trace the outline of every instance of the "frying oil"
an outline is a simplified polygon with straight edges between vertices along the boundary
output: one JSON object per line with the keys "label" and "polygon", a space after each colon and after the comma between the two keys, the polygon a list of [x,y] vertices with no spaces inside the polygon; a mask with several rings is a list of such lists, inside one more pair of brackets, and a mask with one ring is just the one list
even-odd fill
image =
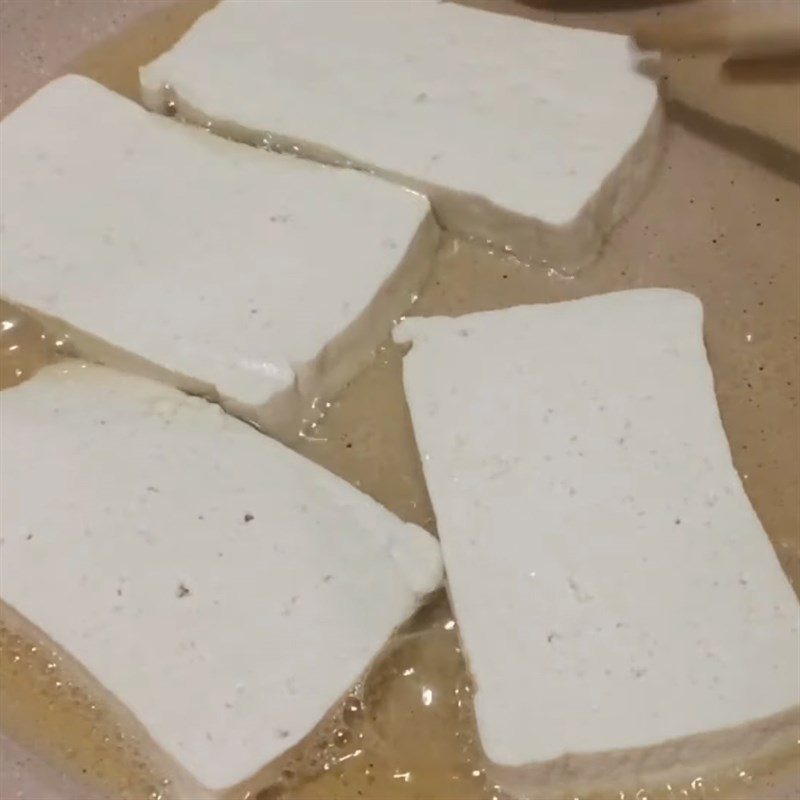
{"label": "frying oil", "polygon": [[[669,125],[665,152],[648,194],[627,220],[615,230],[595,263],[573,278],[562,277],[557,268],[528,267],[485,247],[446,237],[431,278],[414,309],[414,314],[458,314],[526,303],[555,301],[626,288],[665,285],[694,292],[704,302],[706,340],[725,428],[746,489],[796,590],[800,584],[800,489],[798,391],[798,276],[800,187],[782,172],[778,158],[764,156],[757,142],[745,154],[727,142],[723,131],[686,119]],[[259,800],[499,800],[504,795],[485,778],[472,712],[472,688],[459,645],[457,627],[443,592],[395,634],[359,686],[354,687],[313,742],[276,784],[256,793]],[[22,639],[6,619],[0,627],[0,704],[3,727],[20,741],[36,747],[61,768],[119,798],[169,800],[172,789],[134,740],[50,644]],[[377,353],[374,363],[331,402],[325,416],[296,449],[346,479],[402,517],[435,532],[435,521],[423,479],[402,389],[399,350],[387,342]],[[762,800],[800,796],[797,742],[786,741],[786,749],[767,762],[734,764],[724,775],[691,775],[680,786],[622,786],[609,798],[736,798]],[[204,0],[169,9],[87,55],[77,69],[123,93],[136,96],[136,68],[167,48],[209,4]],[[48,337],[35,322],[7,304],[0,303],[0,379],[4,389],[19,383],[69,349],[69,342]]]}

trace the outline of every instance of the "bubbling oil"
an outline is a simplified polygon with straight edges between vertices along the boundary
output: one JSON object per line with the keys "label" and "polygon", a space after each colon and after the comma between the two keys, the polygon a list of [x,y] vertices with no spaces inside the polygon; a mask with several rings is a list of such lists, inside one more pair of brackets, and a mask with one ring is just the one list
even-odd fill
{"label": "bubbling oil", "polygon": [[114,717],[80,680],[72,677],[60,652],[46,643],[22,636],[4,622],[0,627],[0,702],[4,728],[12,732],[17,741],[41,752],[56,766],[75,777],[86,777],[88,783],[111,790],[119,800],[170,800],[169,780],[156,778],[157,772],[136,740],[118,724]]}
{"label": "bubbling oil", "polygon": [[[670,122],[664,156],[649,194],[612,236],[596,263],[573,278],[526,266],[474,244],[449,237],[444,244],[430,280],[414,310],[419,314],[457,314],[527,303],[556,301],[624,288],[669,286],[695,292],[704,303],[706,340],[722,414],[738,470],[796,591],[800,583],[799,431],[797,398],[800,234],[796,222],[800,188],[758,152],[736,152],[717,128],[695,129]],[[441,592],[392,638],[359,685],[355,686],[277,783],[256,793],[258,800],[499,800],[503,794],[486,779],[472,712],[473,692],[448,600]],[[5,624],[0,627],[0,704],[3,728],[16,739],[43,752],[56,765],[121,800],[171,800],[171,788],[136,741],[70,669],[64,657],[45,644],[22,637]],[[435,531],[434,517],[424,483],[402,388],[399,350],[386,343],[370,366],[335,399],[311,436],[297,444],[298,451],[359,487],[404,519]],[[684,783],[658,787],[624,786],[601,800],[733,798],[786,800],[800,796],[797,742],[787,742],[785,751],[757,763],[732,763],[726,774],[687,775]],[[205,0],[171,8],[89,53],[76,69],[131,97],[137,93],[136,69],[168,47],[211,2]],[[0,301],[0,385],[5,389],[31,377],[45,364],[60,358],[69,343],[46,335],[36,322]],[[591,23],[607,28],[610,16],[594,15]],[[624,25],[624,15],[615,16],[614,25]],[[530,800],[562,800],[538,795]]]}

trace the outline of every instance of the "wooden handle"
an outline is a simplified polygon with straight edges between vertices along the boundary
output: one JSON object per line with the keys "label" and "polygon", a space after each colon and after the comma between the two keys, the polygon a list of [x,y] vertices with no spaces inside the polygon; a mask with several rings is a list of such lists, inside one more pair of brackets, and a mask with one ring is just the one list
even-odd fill
{"label": "wooden handle", "polygon": [[789,3],[752,0],[726,4],[717,0],[711,5],[678,10],[656,22],[642,25],[634,32],[634,41],[642,51],[660,51],[677,53],[718,51],[735,58],[783,57],[800,53],[800,2],[793,0]]}

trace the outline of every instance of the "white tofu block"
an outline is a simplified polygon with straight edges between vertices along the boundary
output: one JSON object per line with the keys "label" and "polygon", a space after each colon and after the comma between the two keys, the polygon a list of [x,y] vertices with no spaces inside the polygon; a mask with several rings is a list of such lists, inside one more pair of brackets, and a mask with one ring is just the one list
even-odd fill
{"label": "white tofu block", "polygon": [[199,19],[174,48],[141,70],[143,100],[152,110],[173,110],[200,125],[212,120],[225,133],[282,148],[293,148],[313,159],[366,169],[429,195],[440,223],[458,233],[496,242],[527,262],[548,259],[566,269],[593,257],[606,231],[626,213],[640,193],[656,153],[660,118],[656,86],[636,70],[625,36],[556,26],[433,0],[276,0],[272,2],[225,0]]}
{"label": "white tofu block", "polygon": [[215,399],[273,433],[291,436],[316,396],[331,397],[365,364],[420,288],[431,265],[438,232],[425,198],[363,174],[330,168],[236,144],[153,114],[85,78],[68,76],[48,85],[0,124],[3,192],[0,255],[3,267],[2,296],[38,315],[55,334],[69,333],[82,356],[167,381],[183,389]]}
{"label": "white tofu block", "polygon": [[[501,785],[523,793],[547,779],[628,780],[645,772],[669,772],[690,762],[750,755],[798,722],[800,651],[798,602],[735,471],[717,406],[702,337],[702,306],[693,295],[665,289],[647,289],[451,318],[407,319],[395,330],[396,340],[413,344],[403,366],[406,391],[439,530],[452,601],[477,692],[476,712],[482,746]],[[593,756],[609,752],[608,762]]]}
{"label": "white tofu block", "polygon": [[201,399],[189,397],[162,384],[80,362],[65,362],[2,394],[0,593],[2,600],[76,660],[102,688],[113,707],[142,726],[158,763],[174,782],[179,798],[242,797],[242,787],[261,788],[281,772],[281,758],[304,740],[359,677],[393,631],[441,581],[441,564],[437,541],[421,529],[405,523],[350,485]]}

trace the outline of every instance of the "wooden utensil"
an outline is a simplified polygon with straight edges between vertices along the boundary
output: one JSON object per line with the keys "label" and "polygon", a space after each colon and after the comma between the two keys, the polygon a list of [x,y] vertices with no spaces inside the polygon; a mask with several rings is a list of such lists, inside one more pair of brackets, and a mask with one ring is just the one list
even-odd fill
{"label": "wooden utensil", "polygon": [[800,0],[709,0],[661,10],[661,14],[635,28],[632,39],[643,52],[660,51],[660,60],[649,65],[662,78],[664,96],[735,128],[742,129],[779,144],[785,150],[800,155]]}
{"label": "wooden utensil", "polygon": [[634,40],[641,50],[680,53],[718,52],[732,58],[767,58],[800,55],[800,1],[784,2],[750,0],[726,3],[718,1],[681,9],[639,27],[634,34]]}

